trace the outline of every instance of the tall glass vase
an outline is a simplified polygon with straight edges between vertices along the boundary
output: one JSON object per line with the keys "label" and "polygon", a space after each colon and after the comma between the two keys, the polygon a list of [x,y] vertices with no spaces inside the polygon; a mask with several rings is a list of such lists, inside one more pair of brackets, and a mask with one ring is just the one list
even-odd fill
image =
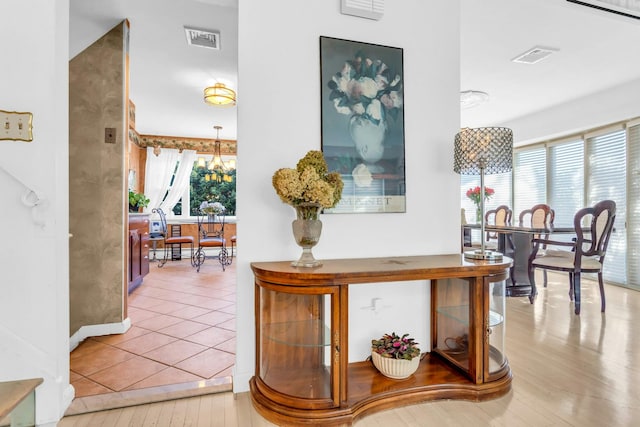
{"label": "tall glass vase", "polygon": [[476,224],[480,224],[481,223],[483,214],[481,209],[478,205],[476,208]]}
{"label": "tall glass vase", "polygon": [[322,228],[322,223],[318,218],[322,206],[318,204],[308,203],[304,203],[293,206],[296,210],[297,219],[292,222],[292,229],[296,243],[303,249],[301,256],[297,261],[292,262],[292,266],[299,267],[317,267],[323,264],[314,258],[312,253],[312,249],[319,241]]}

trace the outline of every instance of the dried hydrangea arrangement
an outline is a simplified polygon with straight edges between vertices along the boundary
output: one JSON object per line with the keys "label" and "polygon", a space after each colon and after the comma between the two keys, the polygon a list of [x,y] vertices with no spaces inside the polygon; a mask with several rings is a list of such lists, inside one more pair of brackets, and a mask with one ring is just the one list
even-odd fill
{"label": "dried hydrangea arrangement", "polygon": [[[298,219],[318,219],[318,205],[322,208],[330,208],[335,207],[342,197],[343,182],[339,172],[328,172],[328,166],[321,151],[311,150],[297,163],[296,169],[288,168],[282,168],[276,171],[272,178],[272,184],[281,200],[295,208],[302,217]],[[309,205],[309,209],[303,208]]]}

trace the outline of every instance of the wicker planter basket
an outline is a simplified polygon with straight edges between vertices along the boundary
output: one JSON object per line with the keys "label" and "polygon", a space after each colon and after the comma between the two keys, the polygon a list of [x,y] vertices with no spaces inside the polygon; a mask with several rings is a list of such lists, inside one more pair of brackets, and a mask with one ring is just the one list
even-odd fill
{"label": "wicker planter basket", "polygon": [[401,359],[386,358],[377,353],[372,351],[372,360],[375,367],[384,375],[389,378],[396,379],[405,379],[412,375],[418,368],[420,361],[420,357],[415,357],[411,360]]}

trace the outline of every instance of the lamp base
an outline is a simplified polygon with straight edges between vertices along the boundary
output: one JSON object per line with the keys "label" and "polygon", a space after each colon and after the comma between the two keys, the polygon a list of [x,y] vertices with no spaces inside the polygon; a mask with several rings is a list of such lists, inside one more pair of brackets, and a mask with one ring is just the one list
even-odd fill
{"label": "lamp base", "polygon": [[464,252],[464,258],[474,260],[498,261],[502,261],[503,257],[503,254],[499,252],[488,250],[484,250],[476,249],[476,250]]}

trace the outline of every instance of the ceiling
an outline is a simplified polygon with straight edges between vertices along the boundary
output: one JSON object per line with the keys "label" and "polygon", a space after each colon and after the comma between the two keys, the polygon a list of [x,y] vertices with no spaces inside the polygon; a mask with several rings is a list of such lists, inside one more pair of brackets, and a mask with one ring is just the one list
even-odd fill
{"label": "ceiling", "polygon": [[[625,17],[560,0],[461,0],[461,90],[477,90],[489,93],[489,101],[476,107],[461,110],[461,126],[468,127],[499,125],[508,121],[626,83],[640,79],[640,56],[636,53],[640,42],[640,20]],[[237,139],[236,107],[223,108],[206,105],[202,99],[204,88],[220,81],[237,91],[237,56],[238,48],[237,25],[237,0],[70,0],[70,58],[76,55],[125,18],[130,21],[130,96],[136,107],[136,129],[141,134],[210,138],[215,137],[214,125],[221,125],[220,138]],[[220,51],[187,45],[184,25],[220,32]],[[513,58],[536,46],[554,50],[554,54],[535,64],[513,63]]]}

